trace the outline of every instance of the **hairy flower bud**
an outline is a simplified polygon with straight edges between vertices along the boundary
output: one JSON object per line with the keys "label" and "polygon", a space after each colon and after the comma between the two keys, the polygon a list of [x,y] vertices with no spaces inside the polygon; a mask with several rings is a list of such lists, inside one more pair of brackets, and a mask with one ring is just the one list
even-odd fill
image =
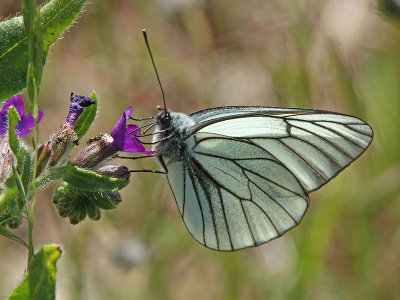
{"label": "hairy flower bud", "polygon": [[115,206],[119,204],[121,201],[122,203],[122,198],[119,192],[110,192],[107,194],[109,199]]}
{"label": "hairy flower bud", "polygon": [[0,146],[0,156],[1,154],[0,163],[0,190],[3,190],[5,187],[5,181],[13,174],[14,155],[10,147],[8,138],[8,134],[4,134],[6,135],[1,139]]}
{"label": "hairy flower bud", "polygon": [[113,146],[113,137],[106,133],[103,133],[98,136],[88,141],[88,145],[83,149],[82,149],[73,162],[75,166],[88,169],[92,169],[99,165],[103,164],[115,156],[117,153]]}
{"label": "hairy flower bud", "polygon": [[73,225],[82,221],[87,216],[93,220],[98,220],[101,216],[101,209],[107,210],[116,208],[116,206],[123,200],[118,192],[89,192],[75,189],[65,182],[57,190],[53,197],[53,201],[61,217],[68,217]]}
{"label": "hairy flower bud", "polygon": [[47,145],[41,144],[38,149],[38,153],[37,172],[37,176],[39,176],[45,168],[46,167],[51,155],[51,151],[49,146],[50,142],[48,142]]}
{"label": "hairy flower bud", "polygon": [[78,141],[78,137],[73,127],[68,124],[63,124],[58,133],[54,134],[51,138],[50,143],[51,155],[49,161],[49,166],[51,167],[57,165],[55,164],[60,164],[64,163],[67,159],[71,150],[74,145],[77,145]]}
{"label": "hairy flower bud", "polygon": [[130,174],[129,170],[130,169],[125,166],[118,165],[114,164],[106,164],[106,165],[99,167],[94,170],[97,174],[112,178],[116,178],[120,179],[127,180],[130,178]]}

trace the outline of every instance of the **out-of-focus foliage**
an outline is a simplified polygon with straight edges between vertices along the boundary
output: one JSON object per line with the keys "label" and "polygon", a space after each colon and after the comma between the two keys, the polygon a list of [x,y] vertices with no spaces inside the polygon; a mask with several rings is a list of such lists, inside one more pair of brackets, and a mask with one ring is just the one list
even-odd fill
{"label": "out-of-focus foliage", "polygon": [[[22,17],[16,17],[5,21],[0,24],[0,39],[2,42],[0,45],[0,101],[9,98],[26,87],[27,79],[26,72],[27,74],[29,59],[29,45],[23,19]],[[50,46],[58,39],[60,34],[68,28],[80,12],[85,3],[85,0],[56,0],[49,3],[42,8],[40,12],[43,26],[43,30],[44,50],[43,56],[37,58],[43,58],[43,61],[35,61],[36,65],[44,64]],[[28,22],[33,23],[35,16],[35,9],[30,9],[27,18]],[[40,41],[36,35],[36,41]],[[40,48],[39,43],[35,47]],[[1,3],[6,7],[6,3]],[[31,35],[35,34],[32,31]]]}
{"label": "out-of-focus foliage", "polygon": [[[232,253],[218,253],[199,245],[185,229],[165,178],[152,174],[134,174],[129,185],[122,192],[122,202],[116,210],[106,212],[98,223],[88,220],[72,228],[67,219],[60,219],[51,204],[51,191],[40,194],[36,209],[40,214],[35,227],[35,240],[38,244],[51,241],[63,244],[66,252],[60,263],[57,294],[59,299],[304,299],[394,299],[400,295],[400,150],[400,27],[380,10],[377,1],[346,0],[242,1],[174,0],[144,1],[122,0],[110,1],[100,0],[92,3],[73,30],[52,48],[41,86],[40,107],[46,114],[40,136],[47,137],[69,107],[68,97],[71,91],[89,96],[93,89],[100,95],[99,115],[85,137],[92,137],[101,132],[109,132],[124,110],[132,104],[134,117],[143,117],[156,114],[156,105],[162,105],[161,95],[141,33],[146,27],[167,97],[167,104],[172,110],[187,112],[222,105],[262,105],[324,109],[353,115],[367,121],[374,129],[375,135],[371,146],[357,161],[320,190],[311,194],[311,204],[301,224],[280,238],[260,247]],[[2,272],[10,275],[0,282],[0,294],[8,294],[18,281],[19,270],[23,269],[26,254],[20,245],[0,238]],[[158,169],[157,164],[150,158],[137,161],[123,161],[133,169]],[[5,17],[19,10],[12,0],[3,0],[0,15]]]}

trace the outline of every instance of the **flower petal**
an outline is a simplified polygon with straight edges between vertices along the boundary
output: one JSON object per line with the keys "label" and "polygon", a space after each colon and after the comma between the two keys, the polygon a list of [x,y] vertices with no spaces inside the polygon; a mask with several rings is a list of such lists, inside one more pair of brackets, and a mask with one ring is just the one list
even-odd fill
{"label": "flower petal", "polygon": [[7,99],[1,112],[3,114],[7,114],[10,106],[14,106],[20,116],[24,114],[24,110],[23,99],[20,95],[16,95],[12,97],[8,99]]}
{"label": "flower petal", "polygon": [[130,113],[131,111],[132,113],[132,107],[129,108],[129,109],[125,110],[117,122],[110,134],[113,138],[114,140],[113,144],[118,148],[118,151],[121,151],[123,147],[125,141],[126,127],[126,122],[127,118],[129,118],[126,113],[130,109]]}
{"label": "flower petal", "polygon": [[[26,135],[31,132],[31,129],[36,126],[32,113],[29,114],[20,116],[21,119],[16,126],[15,130],[20,138]],[[40,110],[39,109],[38,116],[38,123],[40,123],[43,117],[43,112]]]}
{"label": "flower petal", "polygon": [[142,153],[145,151],[145,147],[134,137],[136,136],[140,136],[140,129],[136,129],[139,127],[137,125],[129,124],[131,125],[126,125],[125,137],[124,144],[122,150],[122,151],[129,152],[135,152]]}
{"label": "flower petal", "polygon": [[128,144],[129,142],[131,146],[132,144],[131,140],[136,145],[137,149],[136,151],[129,151],[125,150],[123,151],[130,152],[136,152],[146,154],[153,154],[156,152],[154,151],[150,151],[146,150],[144,146],[136,137],[140,137],[141,135],[141,130],[137,127],[139,126],[132,124],[128,124],[130,125],[126,125],[126,128],[127,138],[125,139],[129,139]]}
{"label": "flower petal", "polygon": [[126,109],[117,122],[112,131],[110,135],[112,136],[114,140],[113,145],[118,151],[122,151],[136,153],[153,154],[153,151],[146,151],[143,145],[136,137],[140,137],[141,132],[137,125],[130,124],[126,126],[126,122],[130,117],[132,113],[132,107],[128,107],[130,108]]}
{"label": "flower petal", "polygon": [[74,126],[79,117],[82,113],[85,107],[87,107],[95,103],[95,101],[89,97],[80,95],[75,95],[72,92],[70,98],[71,102],[71,103],[68,115],[65,122],[66,123],[72,126]]}
{"label": "flower petal", "polygon": [[126,120],[127,120],[131,117],[133,108],[131,107],[133,106],[130,107],[124,111]]}
{"label": "flower petal", "polygon": [[0,112],[0,134],[4,139],[4,135],[6,134],[8,127],[8,119],[7,115]]}
{"label": "flower petal", "polygon": [[[20,117],[20,120],[16,126],[16,131],[19,137],[22,137],[31,132],[31,128],[36,125],[32,114],[25,115],[24,112],[23,98],[19,95],[16,95],[8,99],[7,99],[0,113],[0,134],[3,138],[8,129],[8,111],[11,105],[15,107]],[[43,116],[43,112],[39,110],[38,119],[38,123],[40,122]]]}

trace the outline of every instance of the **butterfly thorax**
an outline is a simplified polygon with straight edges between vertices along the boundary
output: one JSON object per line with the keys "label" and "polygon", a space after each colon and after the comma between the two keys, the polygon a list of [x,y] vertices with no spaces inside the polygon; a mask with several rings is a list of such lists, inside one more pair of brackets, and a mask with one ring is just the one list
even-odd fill
{"label": "butterfly thorax", "polygon": [[186,129],[195,124],[194,120],[186,114],[177,112],[166,111],[162,110],[158,114],[156,118],[156,128],[154,132],[160,132],[159,134],[155,134],[153,138],[153,149],[158,156],[163,156],[175,161],[182,160],[186,147],[185,141],[187,137],[186,134]]}

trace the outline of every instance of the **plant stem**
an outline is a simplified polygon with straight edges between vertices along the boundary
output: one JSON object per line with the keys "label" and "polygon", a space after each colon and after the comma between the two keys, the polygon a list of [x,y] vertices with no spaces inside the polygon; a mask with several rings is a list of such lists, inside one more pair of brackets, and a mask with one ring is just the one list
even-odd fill
{"label": "plant stem", "polygon": [[28,260],[28,270],[34,254],[33,233],[34,210],[37,196],[36,183],[38,156],[39,126],[38,128],[38,98],[43,67],[42,63],[43,51],[43,43],[42,26],[40,18],[40,12],[37,8],[35,0],[22,0],[22,4],[25,27],[29,43],[29,48],[30,60],[27,72],[27,83],[32,113],[36,123],[33,141],[34,153],[34,160],[31,190],[27,192],[28,195],[32,195],[32,203],[31,201],[30,211],[27,206],[27,201],[25,201],[26,205],[25,207],[28,221],[29,231],[29,238],[28,243],[29,247]]}
{"label": "plant stem", "polygon": [[[29,245],[28,264],[28,268],[34,254],[33,233],[33,223],[34,209],[36,201],[37,192],[36,187],[37,164],[38,158],[38,150],[39,130],[39,126],[35,126],[35,134],[33,142],[34,146],[34,163],[32,181],[32,201],[30,209],[30,213],[28,214],[29,234]],[[33,114],[36,124],[38,119],[38,110],[33,108]],[[33,102],[37,107],[38,103],[36,97]]]}

